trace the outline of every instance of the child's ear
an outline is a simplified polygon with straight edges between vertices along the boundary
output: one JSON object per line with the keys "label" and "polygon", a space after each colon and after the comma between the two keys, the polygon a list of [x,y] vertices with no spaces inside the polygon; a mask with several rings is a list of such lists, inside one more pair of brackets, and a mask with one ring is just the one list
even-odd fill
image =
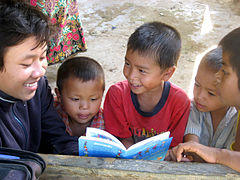
{"label": "child's ear", "polygon": [[58,101],[62,102],[61,101],[61,96],[58,88],[55,88],[55,91]]}
{"label": "child's ear", "polygon": [[172,66],[172,67],[165,69],[164,72],[163,80],[166,81],[168,81],[172,76],[176,69],[176,66]]}

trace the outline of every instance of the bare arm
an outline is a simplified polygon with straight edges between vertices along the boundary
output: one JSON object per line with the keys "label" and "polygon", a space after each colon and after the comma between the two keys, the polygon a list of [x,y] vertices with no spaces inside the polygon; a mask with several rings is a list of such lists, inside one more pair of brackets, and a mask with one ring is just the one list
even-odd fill
{"label": "bare arm", "polygon": [[[237,124],[238,128],[237,126],[237,131],[235,139],[235,141],[232,146],[232,150],[236,151],[240,151],[240,129],[239,122]],[[237,120],[239,121],[239,119]]]}
{"label": "bare arm", "polygon": [[199,143],[199,137],[197,135],[191,134],[186,134],[184,137],[184,142],[194,141],[195,142]]}
{"label": "bare arm", "polygon": [[174,153],[177,158],[177,160],[178,162],[182,160],[184,157],[183,158],[183,153],[185,153],[189,152],[194,153],[201,157],[204,160],[209,163],[217,163],[222,164],[228,166],[233,169],[240,172],[240,152],[236,152],[224,149],[221,149],[209,147],[203,145],[195,142],[186,142],[188,143],[183,143],[178,145],[174,150]]}

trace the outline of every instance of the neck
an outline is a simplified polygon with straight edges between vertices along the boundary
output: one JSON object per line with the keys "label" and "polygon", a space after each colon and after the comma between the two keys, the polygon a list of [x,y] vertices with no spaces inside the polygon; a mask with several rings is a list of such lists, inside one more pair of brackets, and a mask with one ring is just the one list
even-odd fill
{"label": "neck", "polygon": [[227,106],[225,107],[224,107],[215,111],[211,111],[210,113],[211,113],[212,122],[214,131],[214,133],[217,128],[222,119],[225,117],[227,110],[228,112],[229,107]]}
{"label": "neck", "polygon": [[145,112],[151,112],[158,103],[160,100],[162,96],[164,84],[164,82],[163,81],[162,85],[155,89],[148,92],[146,92],[142,94],[138,94],[137,97],[140,107],[141,110]]}

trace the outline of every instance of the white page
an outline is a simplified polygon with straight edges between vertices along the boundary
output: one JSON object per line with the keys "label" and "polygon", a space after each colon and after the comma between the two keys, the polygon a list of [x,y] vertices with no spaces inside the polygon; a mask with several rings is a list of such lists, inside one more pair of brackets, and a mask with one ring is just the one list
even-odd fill
{"label": "white page", "polygon": [[110,139],[114,142],[118,144],[124,149],[126,149],[125,147],[116,137],[109,133],[103,130],[96,128],[91,127],[87,127],[86,133],[86,137],[97,137],[98,135],[99,134],[104,136]]}
{"label": "white page", "polygon": [[109,144],[113,146],[117,147],[121,149],[125,150],[127,149],[123,146],[119,144],[109,140],[95,137],[91,137],[81,136],[80,139],[87,140],[91,140],[97,142],[95,143],[100,142],[102,142],[106,144],[106,145]]}

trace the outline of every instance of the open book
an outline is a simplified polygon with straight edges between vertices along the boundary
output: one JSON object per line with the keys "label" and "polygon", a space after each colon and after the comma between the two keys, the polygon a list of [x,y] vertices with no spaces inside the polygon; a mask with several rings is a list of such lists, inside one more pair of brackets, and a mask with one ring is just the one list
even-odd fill
{"label": "open book", "polygon": [[115,137],[109,133],[103,130],[91,127],[87,127],[86,136],[81,136],[79,139],[79,156],[102,157],[106,157],[132,159],[156,160],[164,160],[166,154],[172,141],[172,137],[169,137],[170,133],[169,131],[152,137],[139,142],[126,149],[124,145]]}

